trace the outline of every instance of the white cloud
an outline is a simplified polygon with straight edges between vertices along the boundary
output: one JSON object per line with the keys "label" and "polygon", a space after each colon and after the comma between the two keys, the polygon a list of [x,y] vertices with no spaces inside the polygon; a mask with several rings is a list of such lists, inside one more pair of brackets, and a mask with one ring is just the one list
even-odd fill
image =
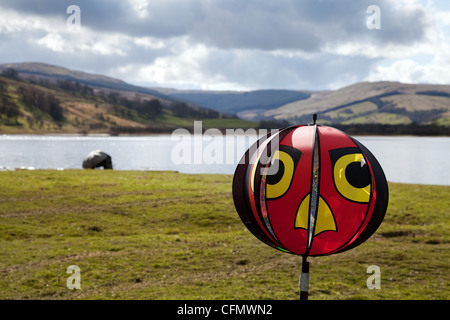
{"label": "white cloud", "polygon": [[214,89],[236,88],[232,83],[228,83],[225,76],[220,74],[212,74],[205,69],[203,64],[212,54],[211,50],[204,45],[197,45],[184,48],[184,45],[173,46],[171,55],[163,56],[157,58],[150,64],[129,64],[117,69],[117,73],[121,74],[122,78],[127,78],[131,73],[135,83],[148,83],[154,86],[171,86],[186,89],[193,88]]}
{"label": "white cloud", "polygon": [[427,31],[424,41],[406,49],[401,47],[397,48],[393,47],[388,50],[379,50],[379,56],[384,58],[383,63],[375,64],[365,80],[370,81],[379,81],[386,80],[413,83],[450,84],[450,38],[449,29],[445,27],[450,25],[450,12],[438,11],[432,1],[407,0],[403,0],[403,2],[419,7],[426,8],[430,26]]}
{"label": "white cloud", "polygon": [[36,43],[51,50],[58,52],[64,52],[66,45],[65,41],[60,34],[54,33],[49,33],[44,36],[44,37],[37,40]]}
{"label": "white cloud", "polygon": [[387,80],[392,81],[398,81],[408,83],[418,83],[441,84],[450,84],[450,46],[444,44],[442,47],[436,50],[434,57],[425,63],[419,62],[410,58],[391,60],[390,63],[386,62],[382,65],[375,66],[365,80],[368,81],[383,81]]}
{"label": "white cloud", "polygon": [[151,49],[161,49],[165,47],[165,45],[164,41],[161,40],[153,37],[138,37],[133,39],[134,43],[135,44],[144,48]]}
{"label": "white cloud", "polygon": [[414,61],[410,59],[403,59],[405,60],[394,61],[391,65],[387,66],[378,66],[375,70],[367,79],[369,81],[398,81],[406,83],[413,83],[423,76],[423,67]]}
{"label": "white cloud", "polygon": [[450,11],[445,11],[447,12],[436,12],[435,14],[435,18],[437,22],[438,25],[445,26],[450,26]]}
{"label": "white cloud", "polygon": [[136,14],[140,19],[144,19],[145,18],[149,15],[148,6],[149,5],[148,0],[128,0],[130,6],[132,7]]}
{"label": "white cloud", "polygon": [[107,55],[126,56],[127,54],[127,50],[131,47],[129,46],[130,38],[122,35],[115,35],[99,34],[82,28],[79,30],[72,31],[50,32],[43,37],[35,40],[37,44],[50,50],[62,53],[71,54],[82,53],[84,52],[96,55],[109,56]]}
{"label": "white cloud", "polygon": [[[85,51],[93,54],[104,55],[126,55],[126,51],[129,47],[130,37],[124,35],[103,33],[93,31],[84,26],[79,29],[72,29],[68,28],[64,19],[51,18],[30,14],[17,13],[11,10],[0,10],[0,34],[19,35],[20,41],[26,41],[30,43],[35,43],[39,47],[64,54],[65,53],[72,53]],[[37,37],[35,35],[42,35]]]}
{"label": "white cloud", "polygon": [[44,18],[38,15],[29,14],[25,15],[16,11],[8,9],[4,9],[0,7],[0,34],[9,34],[14,33],[29,32],[39,30],[43,30],[48,31],[55,30],[57,27],[56,19],[48,18]]}
{"label": "white cloud", "polygon": [[272,88],[307,89],[333,89],[360,81],[390,80],[394,81],[448,83],[450,64],[450,12],[439,11],[435,2],[428,0],[379,0],[382,17],[382,30],[368,30],[365,25],[366,9],[369,0],[348,1],[345,6],[338,1],[318,2],[276,1],[244,1],[142,0],[88,2],[80,0],[81,14],[81,29],[72,31],[67,28],[65,10],[56,9],[55,0],[31,7],[26,1],[19,0],[0,5],[0,59],[9,63],[11,58],[52,63],[121,78],[127,82],[145,85],[224,90],[238,89],[242,90]]}

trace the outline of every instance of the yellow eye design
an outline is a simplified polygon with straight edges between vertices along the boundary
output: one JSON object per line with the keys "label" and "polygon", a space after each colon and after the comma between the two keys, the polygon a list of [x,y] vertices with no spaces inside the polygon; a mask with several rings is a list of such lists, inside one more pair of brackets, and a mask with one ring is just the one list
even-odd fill
{"label": "yellow eye design", "polygon": [[[284,195],[288,190],[291,184],[294,174],[296,166],[300,158],[302,153],[298,150],[294,148],[282,145],[279,150],[276,150],[271,160],[271,166],[267,172],[272,173],[266,176],[266,199],[275,199]],[[270,172],[275,170],[275,172]]]}
{"label": "yellow eye design", "polygon": [[351,201],[362,203],[368,203],[371,195],[371,177],[369,169],[364,157],[357,148],[345,148],[330,151],[331,158],[334,163],[333,170],[333,178],[337,191],[345,198]]}

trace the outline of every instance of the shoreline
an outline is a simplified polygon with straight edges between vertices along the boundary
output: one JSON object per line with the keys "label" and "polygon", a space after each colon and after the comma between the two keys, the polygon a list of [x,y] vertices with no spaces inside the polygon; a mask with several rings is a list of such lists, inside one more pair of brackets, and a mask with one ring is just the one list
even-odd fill
{"label": "shoreline", "polygon": [[[137,134],[129,133],[120,134],[100,133],[89,133],[85,134],[81,133],[0,133],[0,137],[11,136],[30,136],[69,137],[135,137],[158,136],[163,136],[172,135],[173,131],[169,132],[161,133],[135,133]],[[371,133],[362,133],[350,134],[346,133],[350,136],[355,137],[411,137],[420,138],[424,137],[433,138],[446,138],[450,137],[450,135],[433,135],[411,134],[387,134],[379,133],[375,134]],[[260,136],[258,135],[248,134],[244,133],[249,129],[245,129],[243,133],[234,133],[233,136]],[[228,135],[225,130],[229,130],[227,129],[219,129],[223,135]],[[237,129],[228,129],[231,130],[236,131]],[[256,130],[264,130],[262,129],[253,129]],[[267,129],[269,133],[271,129]],[[195,134],[191,132],[192,135]]]}

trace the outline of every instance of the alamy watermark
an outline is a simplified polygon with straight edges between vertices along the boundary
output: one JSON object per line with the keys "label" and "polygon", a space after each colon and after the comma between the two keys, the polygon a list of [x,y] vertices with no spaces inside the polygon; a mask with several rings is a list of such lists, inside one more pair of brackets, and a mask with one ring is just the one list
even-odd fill
{"label": "alamy watermark", "polygon": [[[371,5],[366,9],[366,13],[371,15],[367,17],[366,24],[367,28],[372,30],[377,28],[377,30],[381,29],[381,10],[379,6],[375,5]],[[67,27],[71,30],[75,30],[80,29],[81,25],[81,10],[79,6],[75,5],[71,5],[66,8],[66,13],[71,14],[66,21]]]}
{"label": "alamy watermark", "polygon": [[69,30],[79,30],[81,27],[81,10],[79,6],[75,5],[71,5],[67,7],[66,12],[66,13],[71,14],[66,20],[66,24]]}
{"label": "alamy watermark", "polygon": [[[243,129],[226,129],[224,134],[218,129],[213,128],[203,131],[202,121],[194,121],[194,130],[193,134],[186,129],[177,129],[172,132],[171,140],[177,142],[173,147],[171,151],[171,160],[173,164],[180,165],[200,165],[204,164],[209,165],[215,164],[219,165],[228,164],[248,164],[258,162],[267,166],[272,159],[272,154],[270,150],[277,150],[279,143],[278,129],[266,130],[268,129],[261,129],[257,130],[252,128],[244,131]],[[257,139],[269,135],[270,138],[260,143],[253,143],[249,148],[247,144],[237,143],[235,137],[243,137],[248,139],[247,142],[251,139]],[[272,161],[269,168],[266,173],[268,175],[275,174],[278,170],[278,161]],[[243,157],[247,149],[249,149],[249,158]],[[270,142],[271,149],[264,147]]]}
{"label": "alamy watermark", "polygon": [[381,289],[381,271],[379,266],[375,265],[372,265],[367,268],[366,274],[373,274],[368,277],[368,278],[366,282],[367,288],[370,290],[377,289]]}
{"label": "alamy watermark", "polygon": [[376,29],[378,30],[381,29],[381,10],[379,6],[375,5],[371,5],[367,8],[366,13],[371,15],[367,17],[366,24],[367,28],[371,30]]}
{"label": "alamy watermark", "polygon": [[79,266],[75,265],[72,265],[67,268],[66,273],[71,274],[67,279],[66,284],[67,288],[71,290],[76,289],[81,289],[81,272]]}

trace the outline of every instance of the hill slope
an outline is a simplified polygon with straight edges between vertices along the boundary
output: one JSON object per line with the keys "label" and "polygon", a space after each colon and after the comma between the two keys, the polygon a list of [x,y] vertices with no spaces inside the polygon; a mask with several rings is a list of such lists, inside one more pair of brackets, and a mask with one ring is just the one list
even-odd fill
{"label": "hill slope", "polygon": [[261,114],[265,111],[277,108],[288,103],[306,99],[310,96],[310,92],[306,91],[280,90],[260,90],[247,92],[229,91],[175,91],[166,91],[168,96],[189,101],[205,107],[211,108],[223,113],[230,114],[238,114],[243,111],[249,112],[250,111],[256,114]]}
{"label": "hill slope", "polygon": [[180,102],[178,99],[172,98],[159,92],[159,91],[143,87],[135,86],[118,79],[102,75],[87,73],[85,72],[72,70],[58,66],[43,63],[29,62],[21,63],[0,64],[0,71],[10,68],[16,70],[21,78],[44,79],[54,83],[60,80],[66,80],[78,82],[99,89],[118,90],[124,92],[129,92],[146,94],[161,99],[173,102]]}
{"label": "hill slope", "polygon": [[[283,119],[299,123],[311,121],[311,114],[317,113],[322,124],[328,123],[333,124],[409,124],[413,123],[422,124],[450,125],[450,85],[438,85],[406,84],[395,82],[377,82],[373,83],[362,82],[334,91],[328,91],[312,92],[308,99],[293,102],[265,112],[263,117],[277,119]],[[244,114],[240,114],[245,118],[252,118]]]}
{"label": "hill slope", "polygon": [[[114,127],[152,128],[157,131],[169,128],[192,126],[193,120],[211,119],[209,127],[224,128],[239,128],[258,127],[258,121],[269,123],[271,127],[280,127],[290,123],[295,124],[310,123],[314,112],[319,115],[319,123],[345,126],[388,125],[433,125],[445,130],[450,127],[450,85],[405,84],[396,82],[362,82],[336,90],[328,91],[261,90],[248,92],[228,91],[183,91],[167,88],[147,88],[135,86],[114,78],[77,71],[41,63],[0,64],[0,73],[11,68],[18,71],[18,76],[32,85],[39,85],[58,92],[51,93],[60,99],[65,115],[64,121],[52,125],[64,130],[69,129],[69,124],[73,126],[69,131],[77,131],[90,132],[98,127],[107,131]],[[22,127],[28,115],[33,125],[33,116],[27,113],[30,106],[18,104],[22,113],[17,120],[11,108],[5,107],[5,103],[18,101],[20,94],[13,88],[5,97],[1,105],[4,112],[8,109],[11,114],[1,114],[0,124],[9,126],[7,131],[26,130],[26,125]],[[137,101],[141,103],[158,100],[162,107],[161,118],[149,118],[140,114],[146,108],[133,103]],[[76,84],[77,88],[70,93],[66,89],[59,87],[62,82]],[[91,97],[83,96],[85,87],[92,91]],[[105,123],[104,116],[114,120],[110,123]],[[9,83],[5,88],[12,88],[18,84]],[[230,114],[235,114],[246,121],[240,120]],[[87,125],[80,125],[84,120]],[[37,123],[41,121],[38,114]]]}
{"label": "hill slope", "polygon": [[0,79],[0,133],[107,133],[112,134],[129,133],[171,132],[177,128],[192,128],[195,120],[202,120],[205,127],[229,128],[235,127],[239,128],[252,127],[255,123],[224,116],[217,111],[204,109],[184,103],[180,103],[164,99],[158,99],[154,96],[136,92],[115,90],[99,90],[85,84],[59,79],[51,82],[41,78],[39,80],[21,79],[13,71],[10,75],[4,72]]}

